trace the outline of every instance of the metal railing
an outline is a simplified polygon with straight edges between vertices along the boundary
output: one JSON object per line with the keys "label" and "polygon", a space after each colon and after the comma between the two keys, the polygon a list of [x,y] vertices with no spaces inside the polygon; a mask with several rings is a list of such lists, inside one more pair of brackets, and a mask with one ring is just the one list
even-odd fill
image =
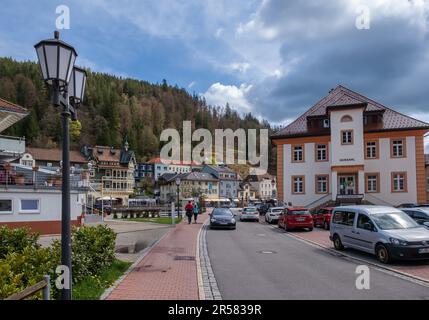
{"label": "metal railing", "polygon": [[50,277],[49,275],[45,275],[43,280],[29,287],[28,287],[22,291],[14,294],[6,298],[5,300],[23,300],[36,294],[42,290],[42,294],[43,300],[50,300]]}
{"label": "metal railing", "polygon": [[333,194],[329,193],[318,199],[306,205],[305,207],[311,209],[317,207],[322,204],[330,200],[332,200],[332,195]]}

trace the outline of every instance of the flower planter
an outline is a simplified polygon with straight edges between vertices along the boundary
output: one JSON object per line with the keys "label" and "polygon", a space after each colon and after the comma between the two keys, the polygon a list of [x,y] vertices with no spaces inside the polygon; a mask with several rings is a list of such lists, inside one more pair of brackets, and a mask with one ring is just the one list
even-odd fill
{"label": "flower planter", "polygon": [[25,180],[24,176],[16,176],[15,179],[15,183],[18,185],[23,185],[25,184]]}

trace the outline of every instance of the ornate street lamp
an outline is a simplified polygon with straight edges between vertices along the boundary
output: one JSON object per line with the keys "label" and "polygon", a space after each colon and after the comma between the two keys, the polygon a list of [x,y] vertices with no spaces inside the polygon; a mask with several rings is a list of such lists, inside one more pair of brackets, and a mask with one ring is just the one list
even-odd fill
{"label": "ornate street lamp", "polygon": [[[62,265],[68,268],[69,276],[64,279],[64,287],[61,291],[61,299],[66,300],[71,300],[72,284],[71,253],[71,233],[70,210],[70,186],[69,135],[69,119],[76,120],[77,118],[76,109],[83,99],[86,81],[86,74],[84,70],[74,67],[77,54],[73,47],[59,39],[59,31],[54,31],[54,39],[44,40],[35,45],[42,76],[45,83],[53,89],[53,105],[58,108],[62,108],[63,137],[62,156],[62,206],[61,261]],[[70,79],[74,84],[70,85]]]}

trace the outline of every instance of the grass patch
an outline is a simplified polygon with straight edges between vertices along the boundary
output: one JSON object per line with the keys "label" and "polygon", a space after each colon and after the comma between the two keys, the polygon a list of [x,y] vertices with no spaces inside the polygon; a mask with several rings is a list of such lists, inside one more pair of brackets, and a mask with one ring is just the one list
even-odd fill
{"label": "grass patch", "polygon": [[[171,217],[162,217],[156,218],[156,217],[154,218],[124,218],[123,220],[133,221],[142,222],[149,222],[163,224],[171,224],[172,222],[172,221]],[[179,223],[182,219],[181,217],[176,217],[176,223]]]}
{"label": "grass patch", "polygon": [[73,286],[73,300],[98,300],[105,290],[111,286],[130,266],[132,263],[115,259],[111,266],[102,271],[102,273],[98,276],[89,276],[85,278],[81,281]]}

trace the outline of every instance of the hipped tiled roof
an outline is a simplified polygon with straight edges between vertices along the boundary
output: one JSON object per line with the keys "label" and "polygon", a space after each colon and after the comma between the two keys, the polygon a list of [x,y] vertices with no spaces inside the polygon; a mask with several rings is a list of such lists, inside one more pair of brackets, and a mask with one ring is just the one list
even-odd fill
{"label": "hipped tiled roof", "polygon": [[308,135],[307,121],[307,117],[316,116],[321,116],[326,115],[328,107],[333,108],[336,106],[342,106],[364,104],[366,104],[365,111],[379,111],[383,112],[383,126],[377,130],[381,131],[417,129],[429,129],[429,124],[405,115],[389,108],[377,102],[347,88],[340,85],[333,90],[302,115],[283,129],[272,135],[273,139],[286,137],[301,136]]}

